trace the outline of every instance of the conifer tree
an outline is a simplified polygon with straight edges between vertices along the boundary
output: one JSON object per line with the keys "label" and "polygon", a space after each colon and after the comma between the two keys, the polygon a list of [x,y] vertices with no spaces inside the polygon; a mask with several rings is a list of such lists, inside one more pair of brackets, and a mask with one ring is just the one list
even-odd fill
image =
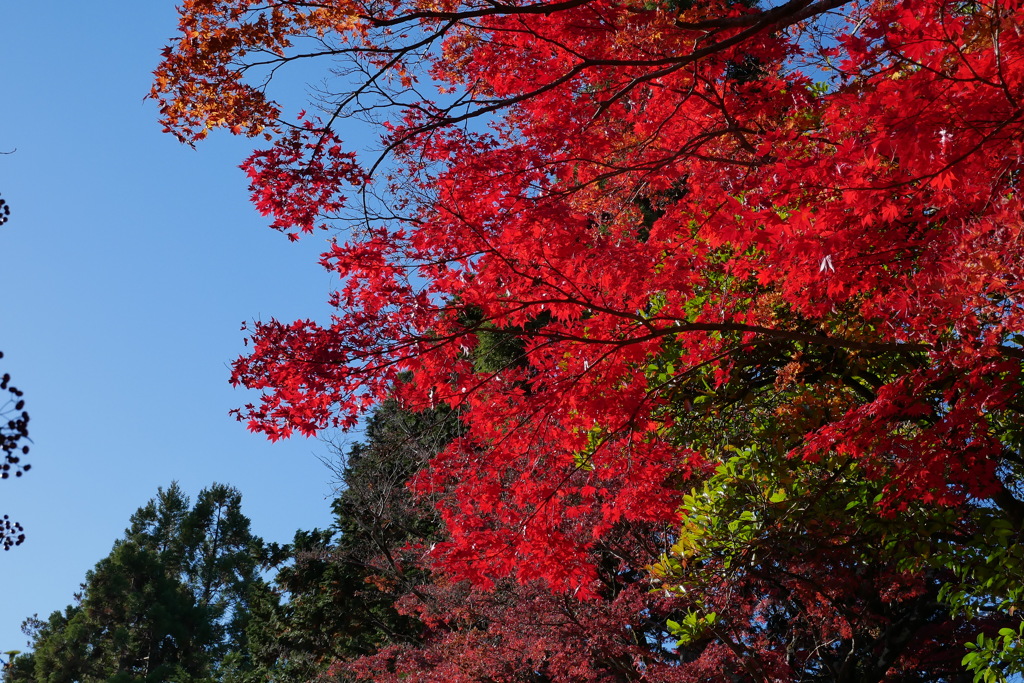
{"label": "conifer tree", "polygon": [[248,520],[241,512],[241,495],[236,489],[217,483],[200,493],[194,506],[178,484],[173,482],[134,514],[123,538],[116,542],[110,554],[89,571],[74,604],[51,614],[46,621],[31,617],[23,627],[32,640],[33,652],[16,658],[6,681],[19,683],[57,681],[144,683],[220,680],[226,670],[237,676],[251,668],[244,637],[250,604],[264,598],[268,588],[258,572],[265,554],[263,541],[251,533]]}

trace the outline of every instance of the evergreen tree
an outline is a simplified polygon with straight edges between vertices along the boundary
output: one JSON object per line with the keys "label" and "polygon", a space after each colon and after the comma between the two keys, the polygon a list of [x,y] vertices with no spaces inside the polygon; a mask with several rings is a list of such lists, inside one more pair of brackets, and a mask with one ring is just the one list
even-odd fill
{"label": "evergreen tree", "polygon": [[373,654],[388,645],[417,643],[423,629],[418,620],[396,609],[396,601],[429,579],[420,559],[426,546],[438,538],[439,528],[431,500],[414,497],[406,483],[458,432],[458,422],[450,410],[413,413],[402,410],[392,401],[378,407],[367,425],[365,440],[343,453],[337,469],[342,490],[333,505],[336,521],[330,530],[297,531],[294,542],[283,549],[287,557],[275,579],[276,589],[288,598],[280,603],[269,601],[254,607],[248,635],[254,655],[262,664],[262,680],[306,682],[324,674],[333,664]]}
{"label": "evergreen tree", "polygon": [[218,680],[227,669],[237,675],[250,669],[244,635],[249,604],[267,593],[267,586],[258,573],[265,554],[263,542],[249,531],[249,521],[241,512],[241,494],[235,489],[218,483],[201,492],[194,507],[176,482],[132,515],[130,526],[108,555],[87,574],[76,603],[44,620],[28,619],[23,628],[32,639],[33,652],[16,658],[6,678],[9,683],[48,682],[192,682]]}

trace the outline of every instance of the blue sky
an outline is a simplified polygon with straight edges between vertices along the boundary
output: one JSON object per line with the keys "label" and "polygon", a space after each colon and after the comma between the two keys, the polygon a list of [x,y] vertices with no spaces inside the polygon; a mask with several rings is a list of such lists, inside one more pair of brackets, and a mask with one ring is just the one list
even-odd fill
{"label": "blue sky", "polygon": [[228,363],[243,350],[240,322],[257,318],[322,317],[333,281],[315,262],[325,238],[321,234],[294,244],[269,229],[248,203],[245,177],[237,167],[252,143],[219,135],[193,151],[161,132],[154,103],[143,100],[161,49],[174,33],[176,18],[171,0],[95,3],[64,0],[42,3],[0,2],[0,151],[17,150],[0,158],[0,193],[12,206],[11,221],[0,229],[0,260],[4,281],[0,318],[0,366],[24,392],[31,418],[32,471],[24,477],[0,482],[0,510],[26,526],[26,544],[0,555],[0,651],[25,648],[20,621],[36,612],[43,617],[69,603],[88,569],[109,552],[134,510],[175,479],[192,495],[216,480],[239,488],[255,531],[268,540],[289,541],[295,529],[328,525],[332,475],[317,458],[329,453],[321,441],[298,439],[272,445],[228,417],[228,410],[248,400],[228,385]]}

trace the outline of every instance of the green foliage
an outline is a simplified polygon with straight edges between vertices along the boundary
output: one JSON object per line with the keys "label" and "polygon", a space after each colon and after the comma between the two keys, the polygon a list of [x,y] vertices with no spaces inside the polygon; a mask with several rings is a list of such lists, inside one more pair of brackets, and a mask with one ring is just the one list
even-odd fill
{"label": "green foliage", "polygon": [[795,462],[761,449],[756,443],[745,449],[727,445],[724,450],[733,453],[713,474],[683,497],[683,520],[678,537],[669,554],[653,567],[655,575],[664,580],[673,577],[690,581],[701,575],[688,568],[714,557],[717,575],[744,571],[756,566],[786,547],[797,548],[809,529],[832,525],[839,539],[875,535],[889,539],[881,547],[892,552],[911,537],[922,538],[904,522],[892,521],[871,512],[872,503],[880,494],[882,485],[857,473],[850,463],[839,460],[810,463]]}
{"label": "green foliage", "polygon": [[980,633],[975,641],[964,644],[968,651],[961,661],[974,676],[975,683],[1003,683],[1010,680],[1011,676],[1024,673],[1024,657],[1021,652],[1024,641],[1024,622],[1015,629],[1006,627],[999,629],[997,637]]}
{"label": "green foliage", "polygon": [[823,459],[816,462],[795,461],[754,444],[744,449],[725,446],[733,455],[683,498],[683,520],[674,546],[650,570],[663,589],[687,599],[693,607],[679,620],[667,622],[668,630],[682,648],[724,636],[715,627],[720,621],[716,590],[723,585],[736,589],[753,576],[771,576],[773,571],[792,572],[787,562],[821,561],[821,556],[841,548],[845,559],[835,568],[851,581],[864,581],[868,573],[886,568],[895,576],[925,576],[931,601],[942,609],[929,617],[935,628],[949,629],[951,634],[974,632],[961,661],[977,683],[1012,680],[1024,672],[1024,625],[1018,615],[1024,595],[1024,547],[1020,542],[1020,531],[1001,508],[991,505],[956,508],[914,504],[894,515],[879,507],[886,481],[869,476],[849,461]]}
{"label": "green foliage", "polygon": [[703,614],[697,610],[688,610],[680,623],[673,620],[666,620],[666,625],[673,636],[678,637],[678,646],[687,646],[697,642],[706,637],[717,621],[717,612],[710,612]]}
{"label": "green foliage", "polygon": [[1020,531],[995,508],[984,508],[977,511],[973,535],[963,544],[949,545],[930,559],[932,563],[950,570],[955,578],[943,587],[940,597],[951,609],[953,614],[975,619],[980,614],[1001,616],[1005,625],[990,628],[978,634],[976,639],[965,644],[968,651],[962,662],[973,675],[976,683],[1009,680],[1024,673],[1024,623],[1018,615],[1024,598],[1024,547],[1020,542]]}
{"label": "green foliage", "polygon": [[[87,573],[78,603],[52,614],[46,622],[30,618],[23,628],[32,639],[33,653],[20,656],[5,681],[21,682],[114,681],[120,683],[195,682],[221,680],[220,673],[229,653],[246,651],[244,633],[249,604],[267,592],[258,570],[264,553],[262,541],[251,534],[248,520],[240,512],[241,496],[236,489],[216,484],[201,492],[194,508],[175,482],[134,514],[123,539],[116,542],[111,553]],[[243,657],[233,653],[229,660],[234,671],[250,668]]]}
{"label": "green foliage", "polygon": [[521,338],[512,332],[497,329],[492,326],[483,325],[476,332],[477,344],[473,354],[474,369],[479,373],[495,373],[507,367],[511,367],[522,363],[525,358],[524,345]]}

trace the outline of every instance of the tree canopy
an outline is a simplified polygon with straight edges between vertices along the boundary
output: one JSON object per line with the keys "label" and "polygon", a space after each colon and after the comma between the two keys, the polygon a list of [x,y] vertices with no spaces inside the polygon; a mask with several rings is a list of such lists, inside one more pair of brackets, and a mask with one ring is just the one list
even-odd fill
{"label": "tree canopy", "polygon": [[5,682],[63,681],[140,683],[174,681],[244,681],[244,672],[253,668],[246,649],[245,628],[250,616],[250,604],[262,598],[268,590],[259,572],[265,555],[262,541],[250,533],[248,519],[240,512],[241,496],[237,490],[218,483],[202,491],[193,506],[176,482],[136,511],[124,536],[85,578],[75,604],[51,614],[47,620],[29,618],[22,629],[32,638],[32,653],[14,658]]}
{"label": "tree canopy", "polygon": [[[244,162],[256,207],[292,238],[323,228],[336,233],[320,263],[340,277],[330,323],[259,321],[251,328],[251,352],[234,364],[233,382],[263,391],[238,417],[273,439],[354,425],[361,412],[385,399],[417,412],[445,406],[459,417],[457,434],[410,480],[411,489],[435,503],[445,534],[428,551],[431,568],[482,591],[539,590],[594,604],[612,597],[606,572],[657,584],[679,618],[634,604],[632,615],[663,614],[664,639],[677,641],[676,661],[655,673],[641,656],[620,677],[696,681],[714,671],[747,680],[957,680],[959,658],[982,678],[1020,671],[1021,528],[1024,524],[1021,379],[1024,269],[1020,191],[1024,138],[1024,8],[1018,2],[796,0],[780,3],[598,0],[526,1],[255,3],[248,0],[185,0],[178,37],[165,50],[153,89],[167,129],[193,145],[217,127],[268,142]],[[298,61],[325,77],[310,103],[275,100],[274,79]],[[349,119],[362,119],[379,131],[379,155],[365,158],[341,140]],[[646,653],[659,649],[662,636],[645,636]]]}

